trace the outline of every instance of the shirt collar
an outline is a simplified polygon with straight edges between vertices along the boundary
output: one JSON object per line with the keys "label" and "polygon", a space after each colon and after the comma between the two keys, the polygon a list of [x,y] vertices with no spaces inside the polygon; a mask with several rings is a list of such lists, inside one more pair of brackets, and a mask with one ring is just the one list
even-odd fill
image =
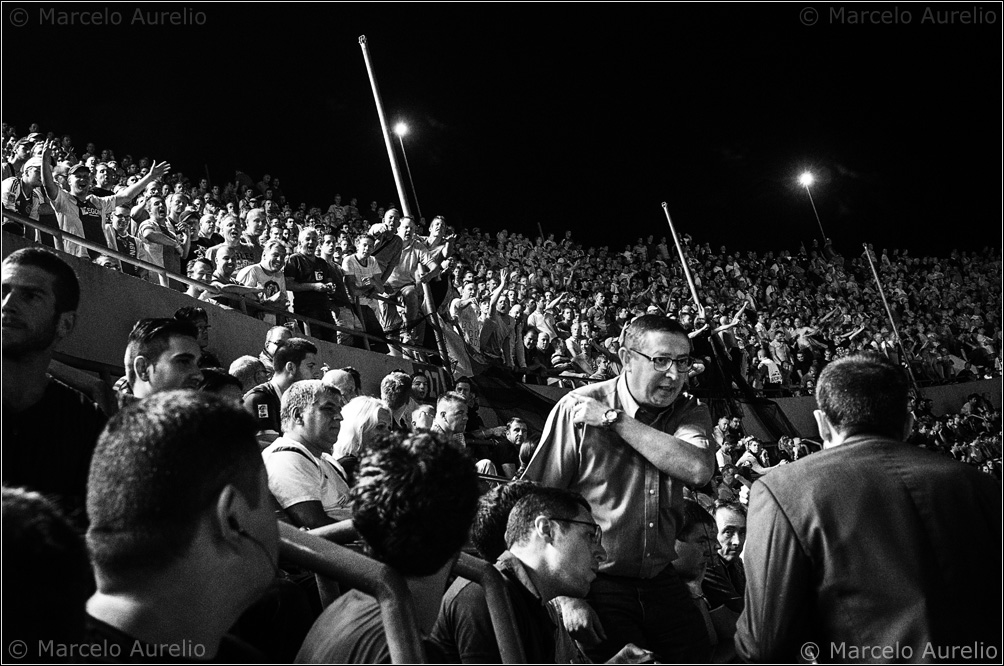
{"label": "shirt collar", "polygon": [[544,602],[540,594],[532,580],[523,563],[517,557],[507,550],[500,555],[497,561],[496,566],[499,570],[511,573],[519,582],[524,587],[536,598],[543,604]]}

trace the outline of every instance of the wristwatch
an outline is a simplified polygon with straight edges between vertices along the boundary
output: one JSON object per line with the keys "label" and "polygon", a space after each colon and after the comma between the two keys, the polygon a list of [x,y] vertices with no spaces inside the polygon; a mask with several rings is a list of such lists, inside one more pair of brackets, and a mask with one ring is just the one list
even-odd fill
{"label": "wristwatch", "polygon": [[620,418],[623,413],[622,410],[611,408],[604,413],[604,419],[601,427],[609,428],[615,424]]}

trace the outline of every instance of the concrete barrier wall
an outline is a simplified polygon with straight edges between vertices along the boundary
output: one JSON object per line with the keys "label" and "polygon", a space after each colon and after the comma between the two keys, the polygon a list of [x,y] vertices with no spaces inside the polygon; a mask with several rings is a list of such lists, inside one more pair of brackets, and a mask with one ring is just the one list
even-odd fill
{"label": "concrete barrier wall", "polygon": [[[185,306],[200,306],[207,310],[211,327],[209,349],[217,355],[226,367],[236,358],[243,355],[256,355],[261,351],[269,325],[253,317],[187,296],[183,293],[161,287],[133,277],[92,264],[86,260],[61,253],[61,257],[76,270],[81,288],[81,299],[76,330],[59,346],[58,351],[83,359],[122,367],[126,342],[130,331],[137,320],[148,317],[170,317],[178,309]],[[414,369],[411,361],[312,339],[318,346],[320,360],[335,368],[353,365],[362,375],[364,393],[379,396],[379,381],[390,371],[398,369],[411,373]],[[4,258],[16,250],[29,245],[24,239],[2,231],[2,254]]]}

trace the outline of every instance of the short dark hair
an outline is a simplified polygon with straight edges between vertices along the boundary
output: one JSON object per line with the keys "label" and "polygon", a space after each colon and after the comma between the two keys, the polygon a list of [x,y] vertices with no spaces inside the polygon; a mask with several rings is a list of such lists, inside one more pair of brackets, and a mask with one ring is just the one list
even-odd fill
{"label": "short dark hair", "polygon": [[260,497],[259,486],[263,464],[255,438],[257,427],[253,417],[243,409],[213,395],[191,391],[167,391],[128,406],[111,419],[99,439],[93,455],[88,483],[87,513],[91,522],[86,537],[94,564],[106,574],[124,574],[158,568],[184,555],[194,536],[202,513],[229,483],[255,507],[266,498]]}
{"label": "short dark hair", "polygon": [[713,516],[694,499],[685,498],[680,516],[680,521],[677,525],[676,530],[676,540],[687,540],[693,532],[695,528],[702,524],[708,526],[717,533],[717,526]]}
{"label": "short dark hair", "polygon": [[452,445],[438,434],[423,432],[407,436],[397,433],[379,439],[362,459],[352,493],[353,522],[372,556],[406,576],[427,576],[440,569],[465,543],[476,510],[479,493],[477,476],[473,462],[466,452]]}
{"label": "short dark hair", "polygon": [[820,409],[831,424],[846,436],[865,433],[900,439],[908,416],[909,385],[905,371],[884,356],[875,352],[863,352],[830,362],[819,376],[816,389],[816,399]]}
{"label": "short dark hair", "polygon": [[347,366],[339,369],[348,373],[352,377],[355,387],[356,391],[360,391],[362,382],[361,378],[361,374],[358,370],[351,366]]}
{"label": "short dark hair", "polygon": [[473,545],[481,557],[493,564],[506,549],[505,535],[510,513],[514,505],[521,499],[538,487],[533,481],[517,480],[494,488],[480,498],[470,537]]}
{"label": "short dark hair", "polygon": [[46,249],[34,247],[27,247],[13,252],[3,261],[3,265],[20,265],[36,267],[49,273],[53,278],[53,289],[56,314],[75,311],[79,308],[80,292],[79,282],[74,269],[55,253]]}
{"label": "short dark hair", "polygon": [[196,306],[186,306],[177,310],[174,314],[174,318],[180,321],[186,321],[194,324],[197,321],[203,321],[208,322],[208,313],[204,308]]}
{"label": "short dark hair", "polygon": [[130,387],[134,386],[136,377],[133,363],[137,357],[142,356],[149,359],[154,360],[166,351],[170,344],[170,338],[176,336],[189,337],[196,341],[198,334],[197,330],[193,323],[172,318],[146,318],[138,321],[134,326],[128,338],[124,361],[127,380]]}
{"label": "short dark hair", "polygon": [[292,362],[295,366],[299,366],[308,354],[317,354],[318,351],[316,345],[304,338],[290,338],[290,339],[279,342],[273,356],[273,366],[276,372],[278,372],[285,367],[286,363]]}
{"label": "short dark hair", "polygon": [[627,346],[638,345],[646,334],[653,332],[662,332],[678,334],[688,338],[688,333],[678,321],[662,315],[647,314],[636,317],[627,324],[622,332],[621,339],[621,346]]}
{"label": "short dark hair", "polygon": [[574,519],[581,507],[591,512],[589,502],[578,493],[570,490],[540,486],[533,489],[517,502],[512,508],[505,533],[505,543],[509,548],[524,541],[533,530],[536,518],[541,515],[552,518]]}
{"label": "short dark hair", "polygon": [[461,383],[465,383],[469,385],[473,391],[475,387],[474,381],[471,377],[467,376],[462,376],[455,381],[454,384],[455,387]]}
{"label": "short dark hair", "polygon": [[381,381],[380,387],[381,397],[384,401],[391,409],[395,409],[401,406],[407,401],[412,382],[411,376],[403,372],[397,371],[392,371],[384,377]]}
{"label": "short dark hair", "polygon": [[84,639],[85,606],[93,581],[84,541],[51,500],[38,493],[19,488],[3,487],[2,492],[2,524],[4,568],[16,575],[7,576],[3,586],[3,605],[9,608],[17,607],[17,612],[4,619],[4,632],[24,640],[29,647],[28,658],[39,657],[35,640],[76,641]]}
{"label": "short dark hair", "polygon": [[202,380],[197,390],[210,393],[215,393],[227,386],[232,386],[238,388],[243,394],[244,390],[240,380],[221,368],[210,367],[202,369]]}

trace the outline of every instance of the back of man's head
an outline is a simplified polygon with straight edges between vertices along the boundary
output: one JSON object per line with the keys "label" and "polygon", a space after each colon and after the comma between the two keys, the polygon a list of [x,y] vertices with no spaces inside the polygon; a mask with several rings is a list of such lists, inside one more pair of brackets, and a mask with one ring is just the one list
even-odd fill
{"label": "back of man's head", "polygon": [[170,346],[170,339],[175,336],[189,337],[197,341],[198,333],[197,329],[193,323],[173,318],[148,318],[139,320],[134,326],[128,339],[124,360],[127,379],[130,386],[134,386],[136,380],[135,359],[141,356],[153,361],[160,357]]}
{"label": "back of man's head", "polygon": [[338,369],[333,370],[328,370],[324,375],[321,381],[326,385],[336,389],[348,400],[356,397],[357,393],[354,380],[350,373],[344,370]]}
{"label": "back of man's head", "polygon": [[166,567],[187,554],[204,513],[213,505],[222,490],[229,484],[254,508],[266,499],[259,496],[263,463],[255,440],[256,422],[246,411],[213,395],[188,391],[172,391],[156,394],[123,410],[110,420],[99,440],[93,455],[88,483],[87,513],[91,523],[86,536],[93,563],[104,578],[113,580]]}
{"label": "back of man's head", "polygon": [[381,397],[390,409],[395,410],[399,408],[407,402],[412,382],[411,378],[408,374],[397,371],[393,371],[384,377],[381,381]]}
{"label": "back of man's head", "polygon": [[229,368],[229,374],[237,378],[241,385],[242,389],[245,393],[258,384],[258,380],[267,373],[267,369],[257,357],[247,355],[239,357],[233,361]]}
{"label": "back of man's head", "polygon": [[579,493],[569,490],[539,486],[532,489],[512,506],[505,533],[505,544],[510,550],[513,546],[526,543],[535,528],[535,522],[538,516],[557,519],[575,519],[581,509],[591,511],[589,503]]}
{"label": "back of man's head", "polygon": [[475,518],[471,530],[471,541],[480,556],[488,562],[495,562],[506,549],[505,535],[511,510],[516,503],[539,486],[530,481],[518,480],[494,488],[480,498]]}
{"label": "back of man's head", "polygon": [[870,434],[899,439],[904,437],[904,430],[908,416],[909,387],[905,371],[883,355],[873,352],[865,352],[838,359],[828,364],[819,377],[816,392],[817,404],[831,425],[845,437],[857,434]]}
{"label": "back of man's head", "polygon": [[80,293],[79,282],[73,268],[54,252],[42,248],[28,247],[15,251],[3,260],[3,267],[14,266],[26,266],[38,268],[52,276],[53,280],[52,287],[55,299],[55,308],[56,314],[76,311],[79,305]]}
{"label": "back of man's head", "polygon": [[387,564],[403,575],[418,577],[431,575],[443,567],[460,549],[466,540],[477,505],[479,492],[475,467],[467,454],[433,433],[424,432],[405,437],[399,434],[390,435],[378,441],[361,461],[352,495],[353,522],[374,558]]}
{"label": "back of man's head", "polygon": [[273,354],[273,365],[274,369],[277,374],[286,372],[286,364],[291,363],[298,368],[304,360],[308,354],[317,354],[317,347],[311,341],[301,338],[291,338],[281,342]]}

